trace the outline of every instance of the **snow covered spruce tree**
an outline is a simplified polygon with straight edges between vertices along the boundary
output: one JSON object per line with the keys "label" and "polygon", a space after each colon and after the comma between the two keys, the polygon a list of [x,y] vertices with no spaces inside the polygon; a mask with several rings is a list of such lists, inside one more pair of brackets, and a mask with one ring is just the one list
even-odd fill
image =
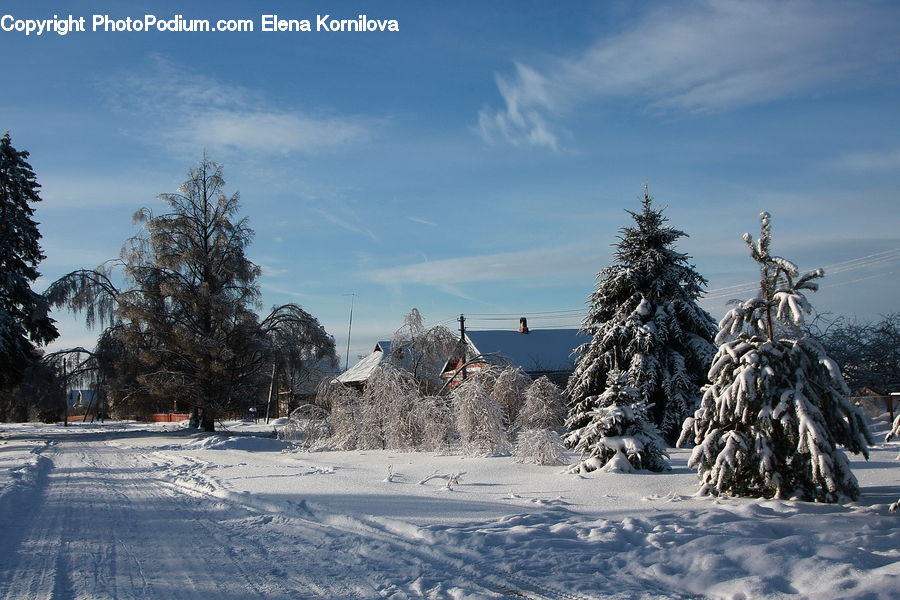
{"label": "snow covered spruce tree", "polygon": [[566,463],[565,448],[558,432],[562,424],[565,411],[565,404],[562,391],[545,376],[534,381],[527,389],[524,395],[525,401],[514,423],[514,430],[517,431],[514,455],[519,462],[528,462],[543,465],[557,465]]}
{"label": "snow covered spruce tree", "polygon": [[621,229],[620,241],[616,244],[615,263],[599,273],[596,288],[590,297],[589,313],[582,325],[582,331],[592,336],[592,340],[577,349],[576,367],[568,382],[567,391],[570,401],[566,425],[570,432],[566,437],[567,444],[574,448],[580,441],[579,434],[594,419],[600,396],[606,388],[609,372],[615,369],[625,372],[628,383],[651,409],[650,417],[671,445],[676,441],[683,421],[697,406],[709,361],[714,352],[712,341],[715,331],[714,320],[696,303],[706,282],[688,261],[690,257],[673,249],[674,242],[687,234],[667,225],[661,210],[653,208],[652,199],[645,187],[641,213],[629,211],[636,225]]}
{"label": "snow covered spruce tree", "polygon": [[[43,257],[39,244],[40,234],[33,218],[34,210],[31,204],[41,201],[38,191],[40,186],[28,161],[29,152],[16,150],[12,145],[10,136],[7,132],[0,140],[0,396],[0,421],[11,417],[24,421],[26,405],[12,401],[14,387],[22,381],[28,369],[40,358],[36,347],[47,344],[58,336],[54,321],[48,316],[49,304],[45,298],[31,289],[31,284],[40,276],[36,268]],[[11,409],[19,414],[8,414]]]}
{"label": "snow covered spruce tree", "polygon": [[628,384],[628,377],[624,372],[614,369],[608,372],[605,391],[594,400],[596,407],[591,411],[589,423],[572,435],[578,439],[575,449],[586,456],[579,464],[572,468],[571,472],[588,472],[599,469],[614,472],[630,472],[641,469],[658,471],[669,470],[668,455],[665,450],[665,444],[655,426],[648,418],[646,404],[636,389]]}
{"label": "snow covered spruce tree", "polygon": [[756,242],[749,233],[743,236],[761,270],[760,295],[736,306],[722,320],[716,341],[721,344],[709,372],[709,381],[700,406],[692,418],[685,420],[682,441],[692,441],[696,444],[688,464],[698,469],[701,493],[836,502],[843,497],[858,498],[859,489],[841,445],[868,458],[867,444],[873,443],[862,414],[846,400],[849,392],[838,368],[815,339],[804,335],[799,327],[811,308],[803,292],[819,289],[815,280],[825,275],[821,268],[802,275],[794,263],[770,253],[771,229],[769,213],[761,213],[761,235]]}

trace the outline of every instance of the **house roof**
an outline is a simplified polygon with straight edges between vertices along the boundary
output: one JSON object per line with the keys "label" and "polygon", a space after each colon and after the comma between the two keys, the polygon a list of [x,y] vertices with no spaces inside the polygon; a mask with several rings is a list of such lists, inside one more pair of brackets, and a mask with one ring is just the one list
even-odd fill
{"label": "house roof", "polygon": [[469,343],[477,354],[499,353],[527,372],[556,371],[573,371],[575,358],[573,352],[577,347],[590,340],[590,336],[581,333],[576,329],[532,329],[528,334],[512,330],[495,330],[475,331],[471,330],[466,332]]}
{"label": "house roof", "polygon": [[315,359],[301,361],[305,370],[305,380],[295,383],[294,392],[300,394],[313,394],[322,380],[332,377],[340,370],[336,362],[331,359]]}
{"label": "house roof", "polygon": [[370,355],[364,358],[351,368],[344,372],[336,378],[336,381],[346,384],[366,382],[373,372],[390,353],[391,345],[391,341],[379,341]]}

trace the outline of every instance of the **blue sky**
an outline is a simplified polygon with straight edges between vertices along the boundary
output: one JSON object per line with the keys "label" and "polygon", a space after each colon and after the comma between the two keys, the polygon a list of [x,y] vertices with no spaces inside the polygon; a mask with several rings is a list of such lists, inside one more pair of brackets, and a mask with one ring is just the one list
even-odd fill
{"label": "blue sky", "polygon": [[[0,12],[24,19],[90,15],[252,19],[258,25],[262,14],[314,20],[316,15],[397,19],[399,33],[101,33],[32,36],[0,31],[0,50],[6,58],[0,112],[17,148],[29,150],[46,200],[37,208],[46,256],[39,289],[66,272],[114,258],[133,230],[130,217],[140,206],[163,207],[156,194],[173,191],[204,152],[224,166],[229,191],[238,191],[256,237],[248,255],[265,270],[261,282],[265,306],[296,301],[320,319],[345,354],[350,293],[356,293],[351,360],[394,332],[411,307],[418,307],[428,322],[455,326],[454,317],[466,312],[473,328],[515,327],[514,315],[531,315],[531,326],[576,326],[598,271],[609,264],[618,229],[631,221],[623,209],[636,209],[645,182],[672,224],[691,235],[679,244],[710,283],[704,305],[718,320],[729,298],[749,296],[757,273],[739,236],[758,230],[758,212],[772,212],[776,251],[807,269],[824,266],[827,275],[812,301],[817,310],[867,319],[898,309],[900,294],[900,32],[900,7],[894,2],[520,2],[192,2],[42,3],[7,1]],[[57,315],[64,336],[53,346],[90,345],[95,337],[66,314]]]}

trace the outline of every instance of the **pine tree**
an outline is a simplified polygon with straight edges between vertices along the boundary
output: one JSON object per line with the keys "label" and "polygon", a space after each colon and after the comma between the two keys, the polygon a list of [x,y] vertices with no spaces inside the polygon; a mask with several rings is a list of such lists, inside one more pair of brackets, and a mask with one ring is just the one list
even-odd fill
{"label": "pine tree", "polygon": [[696,304],[706,281],[688,261],[690,257],[674,250],[673,243],[687,234],[667,225],[661,210],[653,208],[652,200],[645,187],[641,213],[628,211],[637,225],[621,229],[620,241],[616,244],[615,263],[599,273],[596,288],[590,297],[589,313],[582,325],[582,331],[592,336],[592,340],[577,349],[576,367],[566,387],[570,402],[566,426],[571,432],[565,439],[572,448],[579,444],[579,434],[591,421],[599,398],[606,388],[609,371],[617,369],[625,373],[629,384],[652,409],[651,417],[669,443],[675,443],[683,421],[696,408],[709,361],[714,351],[712,341],[715,331],[714,320]]}
{"label": "pine tree", "polygon": [[27,369],[38,358],[35,345],[44,345],[55,339],[58,335],[54,322],[49,316],[49,304],[45,298],[31,289],[31,284],[40,276],[36,268],[43,257],[39,243],[41,237],[34,219],[34,208],[29,204],[41,201],[35,174],[27,161],[29,152],[14,149],[8,131],[0,140],[0,391],[6,392],[21,381]]}
{"label": "pine tree", "polygon": [[665,450],[665,444],[654,425],[649,421],[646,405],[635,388],[628,385],[626,374],[616,369],[609,371],[606,388],[602,394],[595,399],[596,408],[592,409],[590,422],[580,430],[573,432],[578,441],[574,449],[587,456],[571,470],[575,472],[589,472],[594,470],[629,471],[637,469],[657,471],[669,470],[668,456]]}
{"label": "pine tree", "polygon": [[698,469],[701,493],[838,502],[842,497],[857,498],[860,490],[841,445],[868,458],[867,444],[873,443],[862,413],[847,401],[849,391],[838,368],[815,339],[804,335],[800,327],[812,308],[803,292],[818,290],[817,279],[825,275],[821,268],[802,275],[794,263],[770,253],[771,229],[769,213],[761,213],[761,234],[757,242],[748,233],[743,236],[761,270],[760,292],[755,298],[739,304],[722,319],[716,342],[721,344],[709,372],[710,383],[694,416],[685,421],[682,439],[696,443],[688,465]]}

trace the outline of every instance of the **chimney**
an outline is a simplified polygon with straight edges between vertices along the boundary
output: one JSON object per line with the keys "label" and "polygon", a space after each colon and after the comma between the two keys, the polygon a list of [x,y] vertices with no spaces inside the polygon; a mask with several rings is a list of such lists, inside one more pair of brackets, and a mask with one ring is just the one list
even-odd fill
{"label": "chimney", "polygon": [[529,332],[527,321],[526,317],[521,317],[519,321],[519,327],[518,331],[521,333],[528,334]]}

